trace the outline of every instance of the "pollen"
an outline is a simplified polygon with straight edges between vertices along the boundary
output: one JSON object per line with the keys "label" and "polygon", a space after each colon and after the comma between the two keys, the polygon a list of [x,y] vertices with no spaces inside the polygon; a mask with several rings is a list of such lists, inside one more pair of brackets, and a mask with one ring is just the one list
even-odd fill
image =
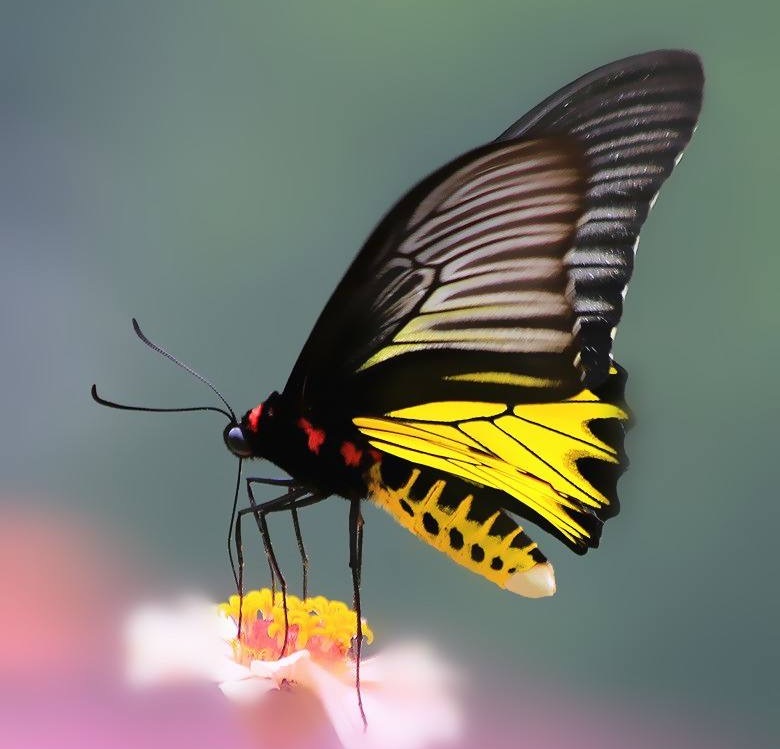
{"label": "pollen", "polygon": [[[321,661],[344,660],[350,652],[356,633],[356,613],[343,602],[330,600],[320,596],[301,599],[293,595],[287,595],[288,639],[286,653],[307,649],[314,659]],[[243,598],[243,605],[241,609],[241,635],[232,642],[236,660],[246,665],[254,660],[275,660],[280,657],[285,635],[285,618],[282,595],[279,591],[274,596],[269,589],[249,591]],[[233,595],[227,602],[220,605],[218,610],[238,623],[240,600],[238,595]],[[364,620],[362,627],[363,634],[369,644],[373,639],[373,633]]]}

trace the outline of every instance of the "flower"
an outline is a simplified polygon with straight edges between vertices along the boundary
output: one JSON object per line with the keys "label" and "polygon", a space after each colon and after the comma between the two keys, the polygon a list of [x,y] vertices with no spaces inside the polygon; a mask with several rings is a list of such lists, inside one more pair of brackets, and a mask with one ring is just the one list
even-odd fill
{"label": "flower", "polygon": [[[203,679],[217,682],[224,694],[238,706],[266,747],[323,747],[329,744],[350,749],[417,749],[454,740],[460,731],[460,717],[451,695],[452,673],[422,645],[400,646],[360,662],[360,687],[367,728],[359,711],[355,682],[355,661],[352,651],[356,620],[355,613],[343,603],[318,597],[303,599],[287,595],[287,642],[285,647],[285,620],[281,594],[266,589],[247,593],[241,602],[237,595],[218,606],[190,599],[168,609],[147,607],[136,612],[128,623],[130,678],[137,684]],[[374,635],[366,623],[362,626],[368,644]]]}

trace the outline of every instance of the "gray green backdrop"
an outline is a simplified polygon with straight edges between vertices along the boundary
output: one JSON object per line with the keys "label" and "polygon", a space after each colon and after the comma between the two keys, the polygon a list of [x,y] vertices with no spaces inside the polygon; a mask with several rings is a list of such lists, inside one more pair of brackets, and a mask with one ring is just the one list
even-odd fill
{"label": "gray green backdrop", "polygon": [[[630,370],[629,393],[639,424],[627,442],[633,466],[621,482],[622,514],[606,526],[602,548],[581,559],[537,532],[558,571],[559,594],[551,601],[521,601],[466,573],[415,540],[378,510],[367,509],[364,611],[385,641],[411,634],[440,641],[440,649],[485,683],[541,683],[562,694],[677,720],[738,746],[767,743],[778,730],[778,449],[780,334],[778,330],[779,14],[772,2],[487,1],[483,2],[137,2],[4,0],[0,7],[0,489],[6,502],[66,508],[120,534],[171,589],[198,588],[220,599],[232,590],[224,543],[236,465],[222,444],[219,416],[122,414],[97,408],[88,397],[93,380],[107,396],[147,405],[197,405],[215,400],[203,386],[143,348],[131,335],[130,318],[137,315],[148,334],[211,378],[241,413],[281,386],[316,316],[369,230],[405,188],[447,159],[488,139],[554,89],[597,65],[650,48],[687,47],[702,54],[708,81],[700,129],[646,224],[615,355]],[[346,504],[334,499],[302,515],[316,591],[348,599]],[[282,517],[271,528],[290,578],[297,581],[290,523]],[[250,536],[253,583],[266,584],[258,539]]]}

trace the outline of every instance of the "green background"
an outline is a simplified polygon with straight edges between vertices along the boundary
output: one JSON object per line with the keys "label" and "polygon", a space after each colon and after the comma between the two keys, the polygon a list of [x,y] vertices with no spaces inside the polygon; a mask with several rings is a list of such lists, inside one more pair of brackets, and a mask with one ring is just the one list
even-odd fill
{"label": "green background", "polygon": [[[148,334],[212,379],[240,413],[281,388],[310,327],[361,242],[384,211],[411,183],[456,154],[488,140],[554,89],[602,63],[651,48],[686,47],[701,53],[708,81],[699,130],[647,223],[615,351],[631,374],[628,393],[639,423],[627,442],[633,469],[621,480],[622,514],[607,525],[601,550],[579,559],[541,532],[535,533],[559,573],[557,597],[534,603],[505,594],[432,552],[374,508],[367,509],[364,609],[383,640],[410,634],[441,640],[441,649],[483,678],[546,684],[563,693],[679,719],[743,745],[777,734],[778,647],[778,367],[780,360],[777,302],[780,255],[777,250],[779,13],[769,2],[428,2],[131,2],[0,2],[0,343],[1,379],[0,490],[14,502],[66,508],[122,533],[171,588],[199,588],[220,599],[232,590],[224,544],[236,465],[222,444],[223,421],[211,414],[162,416],[111,412],[92,405],[87,391],[94,380],[107,397],[147,405],[197,405],[215,402],[205,387],[142,347],[130,332],[130,317],[137,316]],[[335,498],[302,515],[316,592],[349,599],[345,503]],[[297,578],[289,520],[279,518],[271,527],[290,579]],[[257,538],[250,535],[253,583],[266,584]]]}

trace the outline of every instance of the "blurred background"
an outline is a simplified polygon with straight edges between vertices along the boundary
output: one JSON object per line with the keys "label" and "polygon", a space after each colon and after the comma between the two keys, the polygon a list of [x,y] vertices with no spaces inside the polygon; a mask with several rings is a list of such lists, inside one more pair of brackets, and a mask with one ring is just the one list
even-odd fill
{"label": "blurred background", "polygon": [[[137,315],[148,335],[211,379],[240,413],[281,387],[319,311],[372,226],[404,190],[435,167],[494,136],[552,91],[598,65],[647,49],[684,46],[702,54],[708,80],[699,130],[646,224],[615,352],[631,374],[628,393],[639,423],[627,442],[633,468],[621,481],[622,514],[607,525],[600,550],[580,559],[538,530],[534,533],[557,568],[559,592],[552,600],[528,601],[502,592],[424,546],[374,507],[365,509],[364,610],[380,642],[416,635],[431,641],[468,676],[471,736],[493,730],[492,746],[726,746],[771,746],[778,737],[778,446],[780,340],[777,301],[780,255],[777,251],[779,10],[762,0],[634,4],[609,0],[327,2],[0,0],[0,349],[1,353],[0,520],[5,530],[0,637],[7,642],[0,696],[12,694],[25,641],[36,655],[69,605],[69,585],[85,587],[77,607],[96,630],[113,603],[191,589],[222,600],[233,588],[225,545],[236,464],[222,444],[223,421],[213,414],[127,414],[99,408],[88,398],[91,383],[120,402],[166,406],[216,404],[207,388],[143,347],[131,333],[130,318]],[[316,592],[349,600],[346,503],[334,498],[301,515]],[[289,518],[272,520],[275,543],[294,590],[300,582]],[[268,583],[258,539],[250,535],[248,551],[254,585]],[[83,567],[67,565],[84,531],[96,546]],[[42,612],[54,619],[33,638],[24,622]],[[68,527],[73,547],[56,547]]]}

